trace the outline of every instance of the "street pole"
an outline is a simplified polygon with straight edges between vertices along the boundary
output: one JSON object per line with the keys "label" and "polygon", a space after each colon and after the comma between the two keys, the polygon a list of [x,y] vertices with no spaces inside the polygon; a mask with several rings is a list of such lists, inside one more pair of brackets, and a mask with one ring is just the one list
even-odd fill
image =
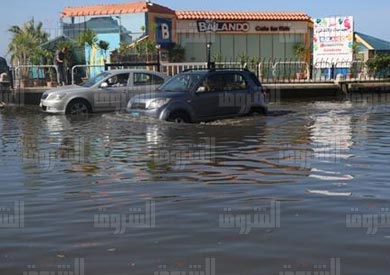
{"label": "street pole", "polygon": [[160,64],[161,62],[161,45],[159,44],[156,45],[157,55],[157,71],[160,72],[161,68]]}
{"label": "street pole", "polygon": [[211,69],[212,64],[211,63],[211,48],[212,44],[213,43],[209,42],[206,44],[207,52],[207,69]]}

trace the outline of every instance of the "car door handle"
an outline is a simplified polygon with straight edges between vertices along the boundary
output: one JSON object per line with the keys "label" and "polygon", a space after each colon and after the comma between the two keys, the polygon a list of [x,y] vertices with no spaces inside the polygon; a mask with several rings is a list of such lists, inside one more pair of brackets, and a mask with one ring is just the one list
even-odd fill
{"label": "car door handle", "polygon": [[187,100],[187,103],[191,103],[193,101],[191,100]]}

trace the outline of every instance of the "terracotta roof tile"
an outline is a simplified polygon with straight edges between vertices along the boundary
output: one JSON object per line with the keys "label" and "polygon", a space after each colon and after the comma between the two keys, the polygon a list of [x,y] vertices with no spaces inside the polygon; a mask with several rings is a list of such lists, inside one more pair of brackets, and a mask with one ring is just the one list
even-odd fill
{"label": "terracotta roof tile", "polygon": [[208,20],[206,19],[215,20],[268,20],[275,21],[279,20],[288,21],[308,21],[311,19],[307,14],[299,12],[219,12],[197,11],[176,11],[176,15],[178,19],[185,20]]}
{"label": "terracotta roof tile", "polygon": [[130,13],[141,13],[150,12],[163,13],[174,14],[174,11],[166,7],[153,3],[150,5],[144,1],[142,2],[137,2],[117,4],[111,4],[95,5],[75,7],[66,7],[62,12],[61,16],[64,17],[84,16],[103,15],[123,14]]}

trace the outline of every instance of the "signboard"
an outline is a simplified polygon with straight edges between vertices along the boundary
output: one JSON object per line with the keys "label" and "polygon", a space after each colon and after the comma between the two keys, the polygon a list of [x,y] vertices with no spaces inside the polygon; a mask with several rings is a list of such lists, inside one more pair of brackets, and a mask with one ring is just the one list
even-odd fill
{"label": "signboard", "polygon": [[251,29],[250,28],[249,24],[246,22],[231,22],[219,21],[207,20],[205,21],[197,21],[198,32],[247,32]]}
{"label": "signboard", "polygon": [[213,32],[217,33],[222,32],[252,32],[290,32],[290,26],[278,25],[274,25],[258,24],[254,25],[247,22],[224,21],[204,20],[196,21],[197,25],[197,29],[199,33],[208,32]]}
{"label": "signboard", "polygon": [[217,33],[248,34],[286,34],[290,33],[295,34],[306,34],[308,31],[308,22],[304,21],[293,22],[289,21],[238,21],[216,20],[177,20],[177,33],[184,33],[188,34],[201,33]]}
{"label": "signboard", "polygon": [[172,20],[167,18],[156,18],[155,21],[157,27],[156,36],[156,40],[155,38],[156,43],[161,45],[161,48],[168,48],[171,46],[172,42]]}
{"label": "signboard", "polygon": [[319,18],[314,19],[313,51],[313,56],[315,67],[329,67],[333,65],[336,67],[346,67],[347,62],[352,61],[353,57],[353,48],[352,50],[354,36],[353,27],[353,16],[339,16],[335,17]]}

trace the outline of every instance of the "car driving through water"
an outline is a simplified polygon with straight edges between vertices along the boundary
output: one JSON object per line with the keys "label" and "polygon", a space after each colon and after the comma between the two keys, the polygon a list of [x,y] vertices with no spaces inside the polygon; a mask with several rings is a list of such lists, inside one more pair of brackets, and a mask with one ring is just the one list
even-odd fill
{"label": "car driving through water", "polygon": [[265,94],[261,84],[256,75],[249,71],[244,69],[212,69],[208,70],[189,70],[175,76],[170,79],[159,88],[157,92],[134,96],[128,103],[127,110],[133,117],[146,116],[168,121],[180,123],[186,123],[208,121],[245,115],[256,112],[258,113],[267,114],[268,109],[265,98]]}
{"label": "car driving through water", "polygon": [[83,114],[95,112],[104,112],[125,110],[128,102],[132,96],[144,93],[150,93],[160,86],[168,77],[161,73],[147,70],[131,69],[125,69],[123,70],[116,70],[104,71],[80,85],[72,85],[55,88],[44,92],[41,98],[40,106],[43,111],[48,113],[63,114]]}

